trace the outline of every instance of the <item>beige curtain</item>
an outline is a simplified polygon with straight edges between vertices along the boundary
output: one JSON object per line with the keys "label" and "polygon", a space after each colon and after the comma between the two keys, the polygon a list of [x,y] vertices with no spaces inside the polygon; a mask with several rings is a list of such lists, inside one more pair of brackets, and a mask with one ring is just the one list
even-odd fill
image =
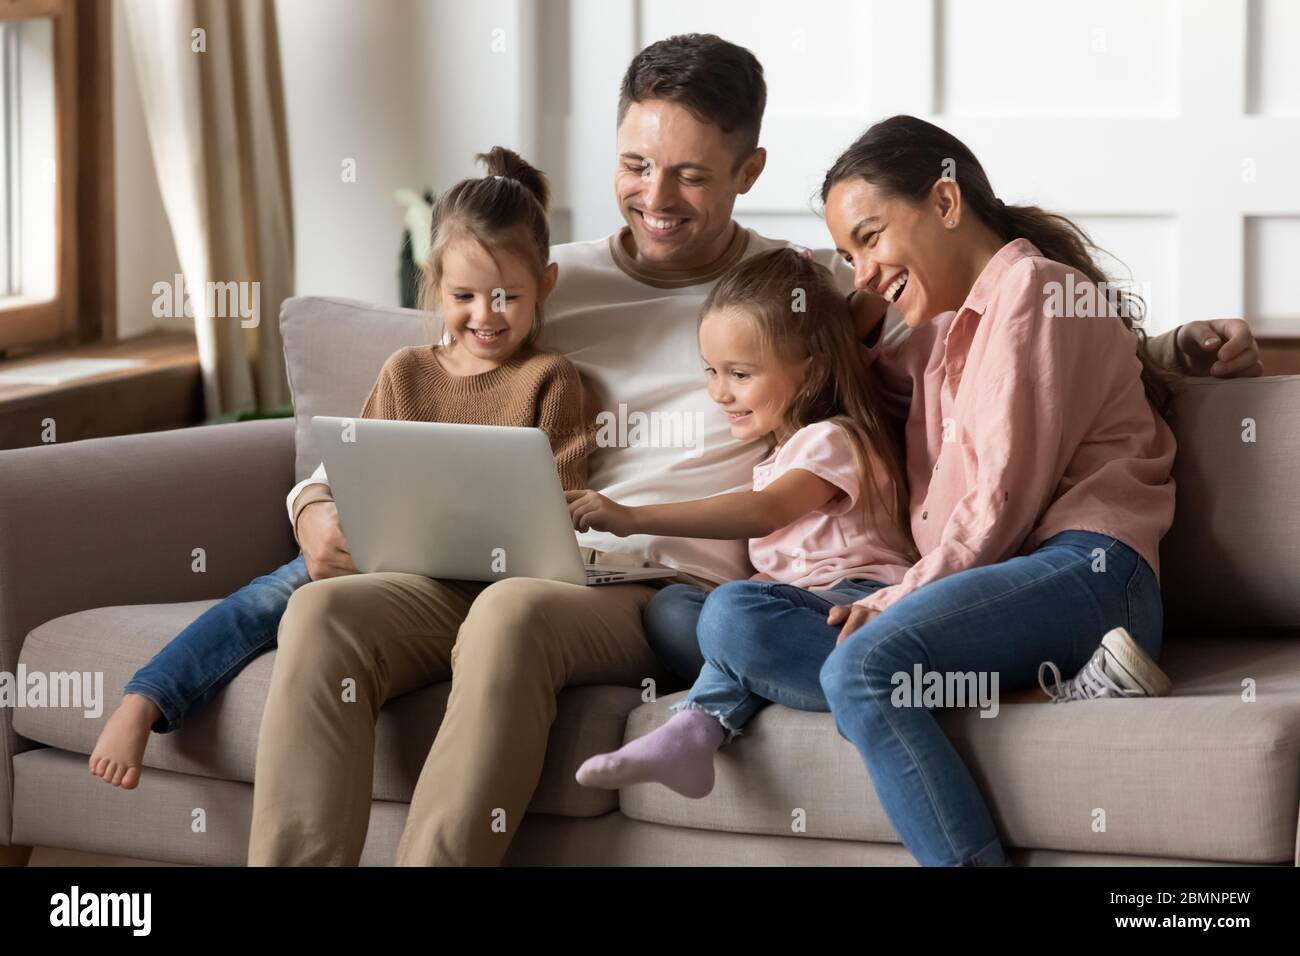
{"label": "beige curtain", "polygon": [[[161,192],[191,302],[209,415],[281,406],[289,401],[278,321],[281,300],[293,294],[293,240],[286,123],[274,0],[122,0],[123,26],[132,45],[149,138]],[[240,283],[246,305],[258,304],[257,325],[230,310],[228,294],[230,282]]]}

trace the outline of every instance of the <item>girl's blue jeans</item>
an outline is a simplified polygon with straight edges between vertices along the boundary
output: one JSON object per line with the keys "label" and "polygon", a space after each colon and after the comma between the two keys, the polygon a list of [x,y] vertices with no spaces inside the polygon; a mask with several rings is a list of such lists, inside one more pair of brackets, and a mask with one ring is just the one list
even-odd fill
{"label": "girl's blue jeans", "polygon": [[177,729],[187,716],[205,706],[217,692],[227,685],[252,659],[275,646],[279,623],[293,592],[310,581],[303,555],[266,575],[257,578],[198,617],[132,677],[123,692],[139,694],[151,700],[163,714],[151,729],[162,734]]}
{"label": "girl's blue jeans", "polygon": [[[679,584],[661,590],[645,612],[645,633],[666,666],[680,675],[699,659],[698,680],[682,706],[701,706],[734,731],[769,701],[807,710],[830,710],[840,734],[855,745],[865,762],[877,796],[906,847],[922,865],[1003,865],[1008,861],[987,806],[970,773],[928,708],[898,689],[917,674],[971,676],[983,686],[1008,691],[1036,685],[1039,663],[1051,659],[1069,676],[1085,665],[1108,629],[1124,626],[1152,659],[1159,657],[1164,619],[1155,573],[1136,552],[1111,536],[1069,530],[1053,536],[1032,553],[932,582],[902,599],[836,645],[839,628],[826,624],[830,604],[858,600],[846,588],[874,588],[871,582],[846,583],[830,594],[771,582],[735,581],[708,593]],[[697,636],[686,626],[694,614]]]}
{"label": "girl's blue jeans", "polygon": [[[693,707],[717,717],[732,739],[759,710],[773,702],[800,710],[825,711],[829,709],[819,685],[819,669],[833,648],[838,629],[825,624],[832,606],[853,603],[881,586],[878,582],[860,579],[840,582],[828,589],[812,590],[772,581],[731,581],[710,592],[690,585],[672,584],[657,593],[644,613],[644,625],[657,651],[663,644],[659,636],[667,634],[665,622],[684,623],[694,619],[697,639],[694,650],[702,662],[687,698],[674,706],[674,710]],[[690,648],[677,648],[681,665],[690,660]]]}

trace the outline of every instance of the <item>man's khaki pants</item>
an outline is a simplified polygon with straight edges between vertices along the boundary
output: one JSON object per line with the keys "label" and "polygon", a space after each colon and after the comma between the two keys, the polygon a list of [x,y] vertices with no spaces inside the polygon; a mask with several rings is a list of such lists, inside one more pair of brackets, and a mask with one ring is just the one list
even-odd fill
{"label": "man's khaki pants", "polygon": [[[371,807],[376,718],[385,701],[422,687],[453,679],[446,714],[419,778],[397,854],[398,865],[491,865],[499,863],[524,815],[539,780],[560,690],[569,685],[608,684],[638,686],[648,677],[660,685],[670,680],[644,639],[640,615],[657,588],[643,583],[590,587],[523,578],[484,583],[434,580],[413,574],[375,573],[310,582],[293,595],[279,628],[277,655],[258,742],[249,865],[356,865],[363,849]],[[603,563],[633,563],[622,555],[595,555]],[[675,580],[703,584],[683,573]]]}

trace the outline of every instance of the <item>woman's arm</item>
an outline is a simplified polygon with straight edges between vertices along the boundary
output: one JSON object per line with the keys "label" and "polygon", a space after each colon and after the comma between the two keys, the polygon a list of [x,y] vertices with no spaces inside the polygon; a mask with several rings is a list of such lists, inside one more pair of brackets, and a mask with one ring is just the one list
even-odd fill
{"label": "woman's arm", "polygon": [[732,540],[764,537],[823,506],[843,492],[836,485],[803,469],[791,468],[761,491],[734,492],[685,502],[642,506],[623,506],[592,490],[574,491],[566,494],[575,528],[580,531],[592,530],[605,531],[621,536],[639,534]]}

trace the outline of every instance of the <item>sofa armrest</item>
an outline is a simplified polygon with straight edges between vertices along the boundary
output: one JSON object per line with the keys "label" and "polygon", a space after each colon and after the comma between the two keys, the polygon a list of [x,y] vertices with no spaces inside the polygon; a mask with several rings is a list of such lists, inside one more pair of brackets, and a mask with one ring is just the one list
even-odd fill
{"label": "sofa armrest", "polygon": [[[0,671],[15,673],[21,647],[30,630],[53,618],[89,608],[218,598],[292,558],[296,551],[284,509],[284,495],[293,484],[294,422],[286,419],[211,426],[0,451]],[[11,831],[12,757],[27,746],[13,733],[11,708],[0,706],[0,845],[8,842]],[[206,571],[194,571],[195,548],[203,548]]]}

